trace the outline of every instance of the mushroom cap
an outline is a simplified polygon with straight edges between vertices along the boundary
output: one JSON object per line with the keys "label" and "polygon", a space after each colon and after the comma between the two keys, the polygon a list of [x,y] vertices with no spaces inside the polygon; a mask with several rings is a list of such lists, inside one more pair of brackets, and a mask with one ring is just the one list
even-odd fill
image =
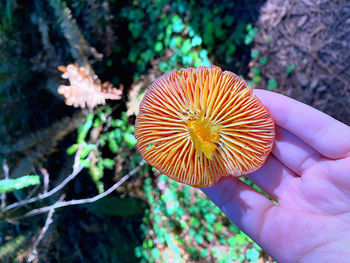
{"label": "mushroom cap", "polygon": [[135,137],[137,141],[137,147],[145,161],[172,179],[196,187],[208,187],[218,182],[221,178],[229,176],[240,176],[254,171],[262,166],[272,148],[275,135],[274,122],[268,110],[253,93],[252,89],[247,82],[232,72],[226,71],[222,72],[218,66],[190,68],[173,71],[162,76],[154,82],[146,93],[141,103],[135,126]]}

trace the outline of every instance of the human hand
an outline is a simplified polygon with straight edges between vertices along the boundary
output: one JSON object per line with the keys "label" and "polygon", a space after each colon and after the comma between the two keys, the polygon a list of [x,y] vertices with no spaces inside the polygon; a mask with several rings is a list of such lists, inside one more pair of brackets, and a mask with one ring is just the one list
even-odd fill
{"label": "human hand", "polygon": [[247,175],[250,179],[262,189],[272,198],[278,202],[277,206],[269,199],[238,179],[233,177],[225,178],[215,185],[202,190],[227,216],[236,225],[249,236],[278,262],[350,262],[350,127],[309,106],[279,94],[262,90],[253,91],[267,107],[276,123],[276,138],[272,151],[265,163],[258,171]]}

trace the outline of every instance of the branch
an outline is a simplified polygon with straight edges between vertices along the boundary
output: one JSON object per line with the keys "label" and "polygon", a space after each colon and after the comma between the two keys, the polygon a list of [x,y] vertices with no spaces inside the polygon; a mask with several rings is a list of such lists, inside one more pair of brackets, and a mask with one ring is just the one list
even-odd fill
{"label": "branch", "polygon": [[59,191],[67,184],[77,176],[84,167],[84,165],[79,165],[81,148],[76,153],[74,161],[73,170],[71,174],[62,181],[59,185],[52,189],[52,190],[29,199],[14,203],[6,207],[1,211],[6,211],[26,205],[46,198],[58,192]]}
{"label": "branch", "polygon": [[[9,179],[9,170],[8,166],[6,162],[6,160],[3,160],[2,166],[4,174],[4,179]],[[3,192],[0,197],[1,199],[1,210],[3,210],[5,208],[6,204],[6,194],[7,193]]]}
{"label": "branch", "polygon": [[11,219],[16,220],[36,215],[48,212],[55,209],[68,206],[77,205],[81,204],[92,203],[107,196],[115,190],[138,171],[145,163],[143,159],[138,165],[137,167],[136,167],[127,174],[124,176],[116,183],[107,190],[104,192],[100,194],[90,198],[66,201],[59,201],[52,205],[36,209],[34,209],[24,214],[23,216],[13,218]]}
{"label": "branch", "polygon": [[[36,259],[38,255],[37,248],[39,244],[43,238],[49,227],[53,221],[52,218],[55,211],[54,209],[51,209],[48,214],[45,224],[40,233],[33,246],[33,248],[31,254],[27,260],[28,263],[32,262]],[[64,196],[63,194],[58,201],[63,200]]]}

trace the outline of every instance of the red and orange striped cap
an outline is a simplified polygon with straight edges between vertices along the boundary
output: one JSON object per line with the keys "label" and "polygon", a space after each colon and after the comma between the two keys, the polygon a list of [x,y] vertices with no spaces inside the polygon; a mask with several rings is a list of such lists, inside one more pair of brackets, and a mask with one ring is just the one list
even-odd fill
{"label": "red and orange striped cap", "polygon": [[268,110],[253,93],[252,88],[240,77],[229,71],[222,72],[218,66],[204,67],[183,69],[165,74],[155,81],[145,95],[141,103],[135,126],[135,136],[137,140],[137,146],[143,157],[148,163],[172,179],[196,187],[206,187],[216,184],[222,177],[231,176],[240,176],[257,170],[264,162],[271,150],[275,134],[274,122]]}

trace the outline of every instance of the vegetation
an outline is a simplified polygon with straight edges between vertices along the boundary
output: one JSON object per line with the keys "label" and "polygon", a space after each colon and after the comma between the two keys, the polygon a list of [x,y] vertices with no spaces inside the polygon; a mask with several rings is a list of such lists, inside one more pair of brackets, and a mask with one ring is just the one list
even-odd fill
{"label": "vegetation", "polygon": [[[258,262],[271,259],[248,237],[227,220],[220,210],[198,190],[172,181],[143,162],[135,147],[136,141],[133,134],[138,105],[146,89],[161,74],[183,67],[195,67],[215,64],[249,79],[252,86],[260,81],[261,69],[269,60],[250,48],[259,29],[253,26],[258,13],[241,7],[252,5],[253,1],[221,1],[219,5],[215,2],[187,0],[136,0],[130,1],[96,0],[81,1],[67,0],[31,1],[8,0],[0,2],[0,101],[2,112],[0,119],[0,159],[3,170],[0,179],[1,206],[0,211],[0,262],[241,262]],[[56,91],[65,82],[60,77],[59,66],[70,82],[63,97]],[[275,79],[270,79],[266,87],[273,90],[278,85]],[[84,94],[82,83],[90,83],[93,88]],[[98,103],[92,100],[91,93],[103,97]],[[248,75],[250,61],[255,63],[252,76]],[[289,74],[294,70],[295,64],[284,69]],[[81,107],[76,109],[63,103],[65,98],[67,104]],[[111,99],[106,105],[95,106]],[[75,68],[75,72],[69,72],[69,68]],[[80,102],[74,103],[77,95]],[[80,68],[71,65],[76,63]]]}

